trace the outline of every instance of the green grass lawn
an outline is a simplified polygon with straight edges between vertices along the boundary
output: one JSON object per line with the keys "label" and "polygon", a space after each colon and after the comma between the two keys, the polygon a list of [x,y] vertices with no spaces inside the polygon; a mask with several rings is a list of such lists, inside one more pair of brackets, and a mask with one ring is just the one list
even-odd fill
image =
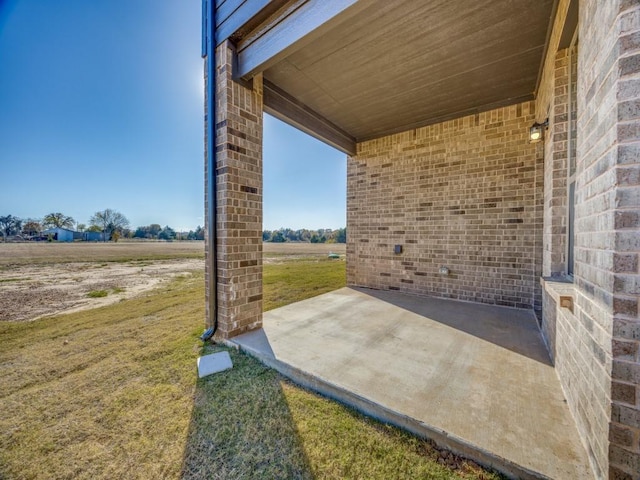
{"label": "green grass lawn", "polygon": [[263,271],[263,307],[265,311],[280,307],[303,299],[308,298],[341,288],[346,285],[346,262],[342,260],[331,260],[324,256],[320,259],[304,257],[283,262],[265,265]]}
{"label": "green grass lawn", "polygon": [[[234,369],[198,380],[195,363],[197,356],[221,349],[216,346],[203,347],[197,337],[203,331],[204,287],[202,272],[179,277],[171,284],[146,295],[101,308],[31,322],[0,324],[0,479],[237,479],[316,478],[320,479],[463,478],[493,479],[498,477],[463,461],[455,472],[437,463],[438,452],[428,443],[395,429],[366,418],[345,407],[293,385],[274,371],[238,351],[231,351]],[[265,307],[298,300],[344,285],[344,262],[298,262],[265,266]],[[296,280],[286,300],[280,295],[287,278]],[[323,279],[321,288],[308,281],[309,275]]]}

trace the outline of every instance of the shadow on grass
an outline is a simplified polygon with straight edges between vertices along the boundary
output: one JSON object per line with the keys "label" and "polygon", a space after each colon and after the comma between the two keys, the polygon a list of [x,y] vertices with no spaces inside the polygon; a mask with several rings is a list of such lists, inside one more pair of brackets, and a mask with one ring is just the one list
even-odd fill
{"label": "shadow on grass", "polygon": [[[198,380],[182,466],[181,479],[359,479],[386,480],[390,478],[416,478],[436,480],[500,480],[500,475],[485,471],[474,463],[437,448],[432,442],[420,439],[389,425],[382,424],[351,409],[288,383],[281,375],[248,356],[233,349],[223,349],[229,351],[234,365],[232,369]],[[224,348],[207,346],[202,354],[214,353]]]}
{"label": "shadow on grass", "polygon": [[[181,478],[186,479],[250,479],[285,478],[312,479],[313,475],[281,386],[281,378],[277,372],[234,350],[229,350],[233,364],[233,369],[198,380],[194,397],[194,403],[185,450]],[[220,347],[206,346],[202,355],[224,350]]]}

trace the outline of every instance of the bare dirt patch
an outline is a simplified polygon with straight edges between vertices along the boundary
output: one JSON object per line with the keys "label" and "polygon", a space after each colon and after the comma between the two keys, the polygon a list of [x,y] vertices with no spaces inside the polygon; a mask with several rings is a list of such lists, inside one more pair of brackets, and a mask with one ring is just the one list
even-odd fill
{"label": "bare dirt patch", "polygon": [[13,265],[79,262],[124,262],[134,260],[169,260],[183,258],[204,258],[204,242],[200,241],[185,242],[122,241],[118,242],[83,242],[61,243],[54,242],[8,243],[0,243],[0,270],[5,270]]}
{"label": "bare dirt patch", "polygon": [[[0,321],[32,321],[43,317],[89,309],[111,304],[142,294],[179,275],[190,275],[202,272],[204,268],[204,242],[129,242],[107,243],[44,243],[0,244]],[[284,243],[280,244],[264,243],[264,264],[311,259],[324,260],[330,252],[345,255],[345,244]]]}
{"label": "bare dirt patch", "polygon": [[[32,321],[43,317],[89,309],[107,305],[142,294],[177,276],[190,275],[204,270],[204,262],[200,259],[178,259],[176,260],[135,260],[127,262],[77,262],[50,264],[19,264],[0,270],[0,321]],[[91,297],[90,292],[104,291],[107,295]]]}

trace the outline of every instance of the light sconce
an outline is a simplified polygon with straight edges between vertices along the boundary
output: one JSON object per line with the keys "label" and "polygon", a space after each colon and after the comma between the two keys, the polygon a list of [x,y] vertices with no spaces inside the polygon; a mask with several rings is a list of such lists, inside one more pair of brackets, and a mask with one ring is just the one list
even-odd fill
{"label": "light sconce", "polygon": [[530,128],[530,143],[534,143],[539,141],[543,139],[543,135],[544,131],[548,126],[548,119],[541,123],[534,123]]}

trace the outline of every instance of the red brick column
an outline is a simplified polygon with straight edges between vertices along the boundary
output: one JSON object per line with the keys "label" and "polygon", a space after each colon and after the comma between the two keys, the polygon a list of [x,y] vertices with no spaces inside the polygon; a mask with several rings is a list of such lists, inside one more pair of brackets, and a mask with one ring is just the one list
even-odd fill
{"label": "red brick column", "polygon": [[[215,126],[216,142],[216,199],[217,295],[218,337],[229,338],[249,330],[260,328],[262,324],[262,152],[263,113],[262,76],[257,76],[249,87],[232,80],[233,49],[226,41],[216,49],[216,122]],[[207,272],[207,297],[212,287],[211,272]],[[206,242],[207,255],[211,253],[211,241]]]}

